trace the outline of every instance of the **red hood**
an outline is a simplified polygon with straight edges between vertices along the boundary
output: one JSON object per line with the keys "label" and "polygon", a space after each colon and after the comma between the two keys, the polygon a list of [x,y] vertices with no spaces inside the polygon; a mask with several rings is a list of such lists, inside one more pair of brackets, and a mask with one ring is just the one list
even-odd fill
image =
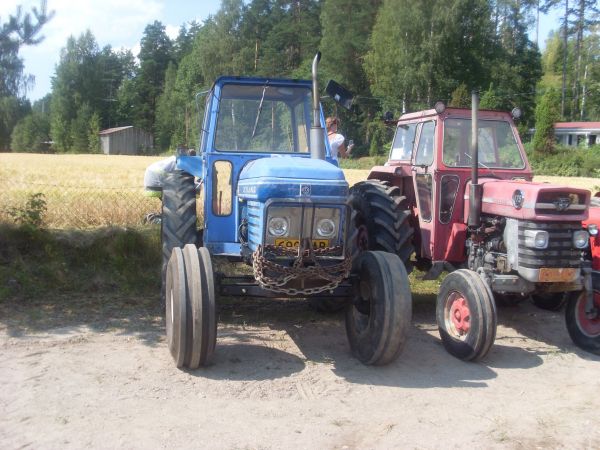
{"label": "red hood", "polygon": [[[482,178],[479,183],[483,185],[482,208],[482,213],[524,220],[547,221],[582,221],[587,219],[590,200],[590,194],[589,190],[556,185],[515,180],[502,180],[487,178]],[[468,218],[468,203],[469,187],[467,186],[465,197],[465,218]],[[521,206],[514,203],[522,197]]]}

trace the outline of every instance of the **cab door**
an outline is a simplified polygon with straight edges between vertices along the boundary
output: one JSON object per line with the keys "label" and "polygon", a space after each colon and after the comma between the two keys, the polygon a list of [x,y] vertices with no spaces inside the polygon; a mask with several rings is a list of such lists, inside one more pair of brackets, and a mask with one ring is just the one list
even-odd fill
{"label": "cab door", "polygon": [[417,146],[412,160],[414,190],[417,203],[417,214],[419,222],[421,242],[420,256],[428,259],[432,259],[432,239],[435,221],[433,219],[434,203],[433,205],[435,182],[434,164],[436,151],[436,120],[431,120],[419,124],[417,131]]}

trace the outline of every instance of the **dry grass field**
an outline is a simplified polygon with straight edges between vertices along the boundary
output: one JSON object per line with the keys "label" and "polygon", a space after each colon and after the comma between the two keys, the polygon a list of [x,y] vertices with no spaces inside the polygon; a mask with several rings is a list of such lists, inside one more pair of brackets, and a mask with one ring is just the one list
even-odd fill
{"label": "dry grass field", "polygon": [[[129,226],[140,225],[147,213],[160,209],[159,200],[143,196],[143,178],[146,167],[162,157],[86,155],[57,155],[0,153],[0,221],[11,220],[8,211],[12,208],[22,208],[30,195],[39,192],[43,193],[47,206],[45,224],[52,228],[86,228],[110,225]],[[536,177],[536,181],[548,182],[589,189],[594,192],[600,190],[600,179],[590,178],[545,177]],[[368,170],[345,169],[346,178],[351,185],[367,178]]]}

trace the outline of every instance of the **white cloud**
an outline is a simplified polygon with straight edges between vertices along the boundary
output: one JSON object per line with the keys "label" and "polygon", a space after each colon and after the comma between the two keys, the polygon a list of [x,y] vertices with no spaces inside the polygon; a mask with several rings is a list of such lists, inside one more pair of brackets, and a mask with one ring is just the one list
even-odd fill
{"label": "white cloud", "polygon": [[165,26],[165,31],[168,37],[172,40],[176,39],[179,33],[180,26],[170,25],[170,24]]}

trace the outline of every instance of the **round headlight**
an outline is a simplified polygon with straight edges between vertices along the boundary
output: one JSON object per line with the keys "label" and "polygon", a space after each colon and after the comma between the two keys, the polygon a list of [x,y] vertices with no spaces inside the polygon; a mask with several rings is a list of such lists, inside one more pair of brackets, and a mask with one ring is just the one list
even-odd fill
{"label": "round headlight", "polygon": [[283,217],[271,217],[268,223],[268,231],[270,235],[278,237],[285,236],[288,234],[289,224],[287,219]]}
{"label": "round headlight", "polygon": [[328,238],[333,236],[335,234],[336,228],[334,221],[330,219],[321,219],[317,224],[317,233],[319,236]]}
{"label": "round headlight", "polygon": [[547,248],[548,244],[548,237],[549,237],[547,232],[537,232],[535,238],[534,243],[536,248],[543,248],[541,249]]}
{"label": "round headlight", "polygon": [[446,105],[441,101],[439,101],[435,103],[434,107],[435,111],[439,114],[441,114],[445,111],[446,107]]}
{"label": "round headlight", "polygon": [[596,224],[589,224],[587,228],[588,233],[592,236],[597,236],[598,234],[598,225]]}
{"label": "round headlight", "polygon": [[547,231],[541,230],[524,230],[525,246],[531,248],[544,249],[548,247],[549,235]]}
{"label": "round headlight", "polygon": [[585,230],[580,230],[573,233],[573,246],[578,249],[582,249],[587,247],[589,238],[589,233]]}

